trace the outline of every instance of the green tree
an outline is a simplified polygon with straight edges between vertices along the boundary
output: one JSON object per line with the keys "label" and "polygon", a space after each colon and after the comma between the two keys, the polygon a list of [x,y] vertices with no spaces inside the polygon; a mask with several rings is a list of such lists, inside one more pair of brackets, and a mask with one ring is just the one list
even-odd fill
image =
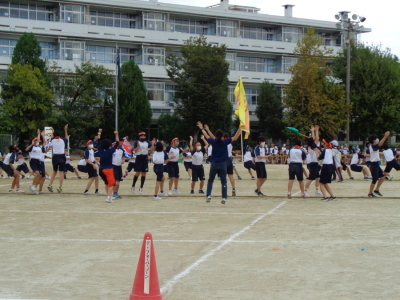
{"label": "green tree", "polygon": [[[351,59],[350,98],[352,106],[350,113],[350,139],[356,139],[360,138],[363,140],[368,136],[372,134],[382,134],[388,130],[400,132],[400,67],[398,58],[391,53],[389,49],[382,50],[380,46],[370,46],[360,43],[351,45]],[[340,79],[344,85],[346,81],[347,48],[344,48],[335,59],[333,65],[334,76]]]}
{"label": "green tree", "polygon": [[25,138],[36,135],[37,128],[43,128],[50,120],[52,106],[53,94],[51,90],[45,83],[45,79],[39,69],[28,64],[24,65],[18,63],[9,67],[7,76],[3,84],[3,89],[1,95],[3,102],[2,112],[7,116],[12,116],[8,119],[12,122],[16,134],[20,135],[20,143]]}
{"label": "green tree", "polygon": [[18,40],[13,51],[12,60],[11,64],[14,65],[19,63],[23,65],[31,65],[39,69],[44,77],[48,86],[50,86],[50,81],[47,75],[47,69],[45,60],[41,59],[42,50],[39,43],[33,33],[28,33],[24,32]]}
{"label": "green tree", "polygon": [[176,137],[183,139],[188,140],[188,134],[187,130],[184,125],[182,120],[178,114],[175,112],[172,114],[168,114],[162,113],[158,120],[159,138],[160,140],[164,140],[166,143],[170,143],[171,140]]}
{"label": "green tree", "polygon": [[283,132],[284,128],[283,117],[283,106],[282,99],[280,93],[274,84],[267,81],[263,81],[259,86],[259,95],[257,101],[256,114],[259,120],[259,124],[260,128],[264,129],[267,135],[271,137],[274,140],[285,139],[285,136]]}
{"label": "green tree", "polygon": [[[90,62],[82,62],[80,66],[75,66],[74,72],[60,70],[52,73],[52,79],[55,89],[58,93],[58,100],[54,101],[54,105],[58,110],[57,118],[58,116],[57,128],[63,128],[64,124],[69,124],[69,132],[77,146],[81,140],[86,140],[88,132],[97,132],[97,128],[101,127],[102,112],[104,99],[112,97],[113,91],[112,86],[114,81],[110,71],[102,66],[94,64]],[[109,118],[113,119],[115,115],[110,115]]]}
{"label": "green tree", "polygon": [[133,136],[144,129],[149,127],[150,123],[151,123],[152,113],[145,86],[143,80],[142,73],[139,67],[132,60],[123,64],[121,68],[121,76],[119,79],[119,84],[118,88],[119,92],[118,102],[119,116],[119,131],[123,134]]}
{"label": "green tree", "polygon": [[323,45],[323,39],[316,35],[313,28],[309,28],[305,36],[297,45],[293,53],[297,58],[297,63],[290,67],[289,70],[293,75],[289,84],[285,89],[286,96],[284,99],[286,105],[287,111],[286,115],[288,126],[295,127],[304,132],[308,131],[311,125],[315,124],[319,125],[323,136],[329,138],[337,137],[338,130],[344,126],[346,121],[346,114],[348,107],[345,102],[345,94],[343,86],[334,83],[331,79],[332,71],[327,65],[327,61],[331,58],[332,51]]}
{"label": "green tree", "polygon": [[176,84],[175,95],[176,110],[187,128],[196,132],[196,121],[201,121],[205,124],[208,124],[213,131],[219,128],[225,131],[229,131],[232,123],[232,115],[233,111],[232,106],[228,99],[229,87],[229,64],[225,61],[226,49],[226,45],[216,46],[209,44],[204,36],[199,37],[191,37],[181,49],[181,56],[179,57],[173,54],[168,55],[167,60],[167,72],[172,81]]}

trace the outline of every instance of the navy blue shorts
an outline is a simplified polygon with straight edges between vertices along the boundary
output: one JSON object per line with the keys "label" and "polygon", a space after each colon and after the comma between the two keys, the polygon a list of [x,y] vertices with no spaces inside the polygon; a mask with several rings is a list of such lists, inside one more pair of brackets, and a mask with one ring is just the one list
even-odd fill
{"label": "navy blue shorts", "polygon": [[133,171],[131,170],[133,169],[134,171],[135,166],[135,162],[129,162],[126,170],[129,172]]}
{"label": "navy blue shorts", "polygon": [[244,167],[249,170],[250,169],[256,170],[256,168],[254,162],[252,160],[244,162]]}
{"label": "navy blue shorts", "polygon": [[89,178],[98,177],[98,173],[96,169],[94,169],[93,165],[89,164],[87,164],[86,167]]}
{"label": "navy blue shorts", "polygon": [[161,182],[164,176],[164,165],[162,164],[154,164],[153,171],[154,169],[154,173],[155,173],[157,178],[156,181]]}
{"label": "navy blue shorts", "polygon": [[148,172],[148,156],[146,155],[140,155],[136,156],[136,157],[134,169],[135,172]]}
{"label": "navy blue shorts", "polygon": [[192,181],[197,182],[198,180],[203,181],[205,180],[205,174],[203,165],[192,165]]}
{"label": "navy blue shorts", "polygon": [[296,177],[298,181],[303,181],[303,170],[302,163],[290,163],[289,166],[289,180],[294,180]]}
{"label": "navy blue shorts", "polygon": [[233,167],[233,162],[229,157],[229,160],[227,162],[227,174],[229,175],[233,175],[234,171],[233,172],[234,165]]}
{"label": "navy blue shorts", "polygon": [[323,164],[322,167],[320,175],[320,183],[325,184],[331,183],[331,179],[334,171],[334,169],[333,165],[329,164]]}
{"label": "navy blue shorts", "polygon": [[400,170],[400,166],[396,159],[393,160],[388,162],[387,163],[387,164],[385,168],[384,172],[389,173],[390,173],[390,172],[393,168],[397,170],[395,171],[399,171]]}
{"label": "navy blue shorts", "polygon": [[8,176],[13,177],[14,175],[14,171],[9,165],[3,164],[2,169],[3,167],[3,169],[6,173]]}
{"label": "navy blue shorts", "polygon": [[80,172],[84,173],[88,173],[87,166],[85,165],[78,165],[77,167],[79,171]]}
{"label": "navy blue shorts", "polygon": [[362,172],[363,168],[363,166],[359,166],[356,164],[352,164],[350,167],[352,171],[357,172]]}
{"label": "navy blue shorts", "polygon": [[179,178],[179,167],[178,162],[173,162],[169,161],[167,165],[168,165],[168,174],[170,178]]}
{"label": "navy blue shorts", "polygon": [[320,174],[319,174],[321,166],[316,162],[311,162],[313,163],[308,164],[309,176],[308,175],[309,180],[317,180],[315,179],[320,178]]}
{"label": "navy blue shorts", "polygon": [[123,177],[122,166],[117,166],[113,165],[114,173],[114,177],[116,181],[123,181]]}
{"label": "navy blue shorts", "polygon": [[20,172],[23,171],[25,174],[30,172],[26,163],[21,164],[23,165],[18,165],[16,169],[16,170]]}
{"label": "navy blue shorts", "polygon": [[379,167],[379,162],[371,162],[370,171],[371,171],[372,181],[377,181],[381,178],[384,177],[384,174],[380,166]]}
{"label": "navy blue shorts", "polygon": [[34,171],[39,171],[40,167],[40,160],[36,159],[30,159],[30,167],[32,170],[32,171],[36,172]]}
{"label": "navy blue shorts", "polygon": [[65,154],[54,154],[52,158],[53,170],[54,172],[61,171],[59,172],[64,172],[65,168],[66,158]]}
{"label": "navy blue shorts", "polygon": [[264,162],[256,162],[255,164],[256,168],[257,178],[264,179],[268,178],[267,177],[267,173],[266,166]]}
{"label": "navy blue shorts", "polygon": [[70,164],[65,164],[65,172],[69,172],[67,171],[74,172],[75,170],[75,168]]}

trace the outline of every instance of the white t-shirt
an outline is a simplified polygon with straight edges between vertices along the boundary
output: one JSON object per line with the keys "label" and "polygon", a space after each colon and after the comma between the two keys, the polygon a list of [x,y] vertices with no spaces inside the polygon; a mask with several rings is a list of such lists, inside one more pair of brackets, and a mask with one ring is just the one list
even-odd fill
{"label": "white t-shirt", "polygon": [[204,155],[205,151],[204,149],[199,150],[201,151],[197,151],[193,152],[192,157],[192,164],[194,165],[198,165],[196,166],[202,165]]}
{"label": "white t-shirt", "polygon": [[67,139],[63,138],[53,138],[51,141],[51,142],[53,153],[54,154],[56,155],[65,154],[65,150],[67,142]]}
{"label": "white t-shirt", "polygon": [[122,164],[123,159],[124,155],[124,151],[121,149],[116,149],[116,150],[113,154],[112,160],[112,164],[115,166],[121,166]]}
{"label": "white t-shirt", "polygon": [[42,149],[42,147],[38,146],[32,146],[29,152],[29,155],[31,159],[39,159],[39,161],[41,157],[43,152]]}
{"label": "white t-shirt", "polygon": [[245,155],[244,156],[244,162],[251,161],[253,160],[252,152],[250,151],[246,151]]}
{"label": "white t-shirt", "polygon": [[168,153],[169,158],[173,157],[175,158],[168,160],[171,162],[177,162],[179,158],[179,155],[181,151],[179,148],[176,148],[170,147]]}
{"label": "white t-shirt", "polygon": [[389,148],[389,149],[383,151],[384,156],[387,163],[388,162],[393,161],[395,159],[392,149]]}
{"label": "white t-shirt", "polygon": [[152,162],[155,164],[164,164],[165,158],[165,152],[163,151],[159,152],[154,152],[152,155]]}
{"label": "white t-shirt", "polygon": [[328,165],[330,165],[328,164],[333,165],[333,160],[334,154],[332,150],[333,149],[325,149],[325,153],[324,158],[322,164]]}

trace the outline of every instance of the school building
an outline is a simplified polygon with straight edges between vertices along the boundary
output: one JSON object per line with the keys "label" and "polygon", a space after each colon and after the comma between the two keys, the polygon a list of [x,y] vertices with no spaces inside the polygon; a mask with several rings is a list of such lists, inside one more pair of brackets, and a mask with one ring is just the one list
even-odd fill
{"label": "school building", "polygon": [[[74,70],[74,65],[84,61],[90,61],[102,65],[115,72],[116,46],[121,50],[121,64],[132,59],[141,67],[153,113],[153,121],[155,125],[160,114],[173,112],[174,85],[168,77],[165,68],[165,59],[168,51],[178,52],[183,43],[192,36],[204,34],[209,42],[216,45],[225,44],[228,50],[226,58],[230,65],[230,91],[229,98],[234,106],[233,90],[239,77],[242,76],[248,100],[252,123],[258,122],[255,113],[258,94],[258,85],[265,80],[272,82],[279,88],[289,83],[291,75],[287,70],[296,60],[293,56],[293,51],[297,43],[305,34],[308,27],[314,27],[317,34],[324,38],[324,42],[336,52],[340,50],[346,38],[336,26],[332,11],[332,22],[296,17],[294,5],[283,5],[282,16],[270,15],[258,8],[231,4],[228,0],[222,0],[211,7],[199,7],[163,3],[156,0],[143,1],[131,0],[121,0],[113,1],[99,0],[49,1],[0,0],[0,75],[4,78],[13,50],[18,39],[24,32],[32,32],[38,39],[42,48],[42,57],[57,63],[60,68]],[[370,32],[369,28],[361,32]]]}

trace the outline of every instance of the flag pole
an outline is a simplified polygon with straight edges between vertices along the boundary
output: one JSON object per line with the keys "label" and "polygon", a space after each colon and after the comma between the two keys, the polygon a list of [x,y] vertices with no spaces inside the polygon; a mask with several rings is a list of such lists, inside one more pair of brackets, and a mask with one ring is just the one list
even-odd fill
{"label": "flag pole", "polygon": [[244,153],[243,149],[244,151],[243,140],[243,130],[241,133],[241,149],[242,159],[242,163],[244,163]]}
{"label": "flag pole", "polygon": [[115,88],[116,86],[115,93],[115,130],[118,131],[118,82],[119,62],[120,58],[119,57],[119,49],[117,44],[116,49],[116,64],[115,83]]}

